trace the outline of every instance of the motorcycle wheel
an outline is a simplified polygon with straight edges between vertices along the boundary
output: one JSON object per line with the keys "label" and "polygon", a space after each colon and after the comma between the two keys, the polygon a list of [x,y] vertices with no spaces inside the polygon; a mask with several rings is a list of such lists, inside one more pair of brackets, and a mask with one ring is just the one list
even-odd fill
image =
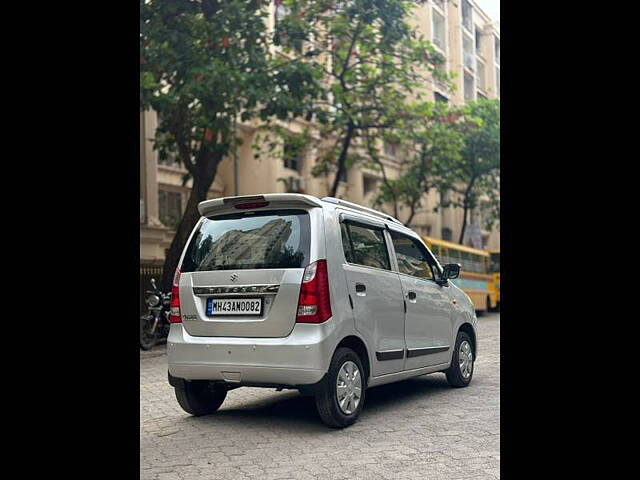
{"label": "motorcycle wheel", "polygon": [[144,315],[140,317],[140,347],[144,350],[149,350],[156,345],[157,341],[157,328],[153,335],[150,331],[153,325],[154,319],[153,315]]}

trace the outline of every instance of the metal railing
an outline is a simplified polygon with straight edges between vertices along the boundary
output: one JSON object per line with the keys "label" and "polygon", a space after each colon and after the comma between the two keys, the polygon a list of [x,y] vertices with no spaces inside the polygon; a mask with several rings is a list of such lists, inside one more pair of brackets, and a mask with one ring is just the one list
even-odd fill
{"label": "metal railing", "polygon": [[150,278],[155,278],[158,285],[159,286],[163,270],[162,265],[154,264],[140,264],[140,286],[139,290],[140,306],[140,314],[146,313],[147,309],[145,302],[146,295],[145,291],[151,289]]}

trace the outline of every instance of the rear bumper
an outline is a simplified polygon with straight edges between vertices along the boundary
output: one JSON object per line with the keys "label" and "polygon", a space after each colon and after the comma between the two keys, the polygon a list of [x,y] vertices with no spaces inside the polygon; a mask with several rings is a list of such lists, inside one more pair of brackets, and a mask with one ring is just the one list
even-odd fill
{"label": "rear bumper", "polygon": [[319,382],[327,371],[334,347],[332,321],[319,325],[297,324],[289,336],[282,338],[199,337],[190,336],[180,324],[172,324],[167,341],[168,371],[171,376],[188,380],[203,380],[222,381],[243,385],[281,385],[288,386],[309,385]]}

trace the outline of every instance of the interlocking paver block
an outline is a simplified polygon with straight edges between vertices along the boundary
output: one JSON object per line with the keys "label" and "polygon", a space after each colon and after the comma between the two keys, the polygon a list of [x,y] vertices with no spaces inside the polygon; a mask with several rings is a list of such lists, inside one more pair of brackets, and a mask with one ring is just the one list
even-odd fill
{"label": "interlocking paver block", "polygon": [[478,332],[481,345],[480,356],[476,362],[473,382],[468,388],[450,389],[443,374],[434,374],[368,390],[365,408],[357,424],[344,430],[329,429],[322,424],[316,412],[313,398],[302,396],[293,391],[276,392],[270,389],[242,388],[231,391],[219,412],[211,416],[195,418],[182,411],[166,378],[167,367],[163,347],[154,349],[155,356],[140,355],[140,478],[146,480],[239,479],[279,480],[398,479],[419,480],[500,479],[500,399],[499,314],[490,314],[479,318]]}

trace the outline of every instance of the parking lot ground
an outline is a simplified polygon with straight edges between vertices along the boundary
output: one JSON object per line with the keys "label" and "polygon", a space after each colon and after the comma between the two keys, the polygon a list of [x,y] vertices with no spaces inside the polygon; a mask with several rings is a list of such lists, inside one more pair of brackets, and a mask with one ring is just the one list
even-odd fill
{"label": "parking lot ground", "polygon": [[476,362],[473,381],[468,388],[450,388],[443,373],[433,374],[368,390],[365,407],[357,424],[343,430],[334,430],[323,425],[318,417],[313,399],[292,391],[277,392],[273,389],[241,388],[229,392],[225,402],[216,414],[204,417],[191,417],[180,408],[168,383],[165,346],[157,347],[152,354],[140,354],[140,479],[257,479],[261,480],[380,479],[499,479],[500,451],[500,383],[499,338],[500,314],[492,313],[479,318],[479,356]]}

